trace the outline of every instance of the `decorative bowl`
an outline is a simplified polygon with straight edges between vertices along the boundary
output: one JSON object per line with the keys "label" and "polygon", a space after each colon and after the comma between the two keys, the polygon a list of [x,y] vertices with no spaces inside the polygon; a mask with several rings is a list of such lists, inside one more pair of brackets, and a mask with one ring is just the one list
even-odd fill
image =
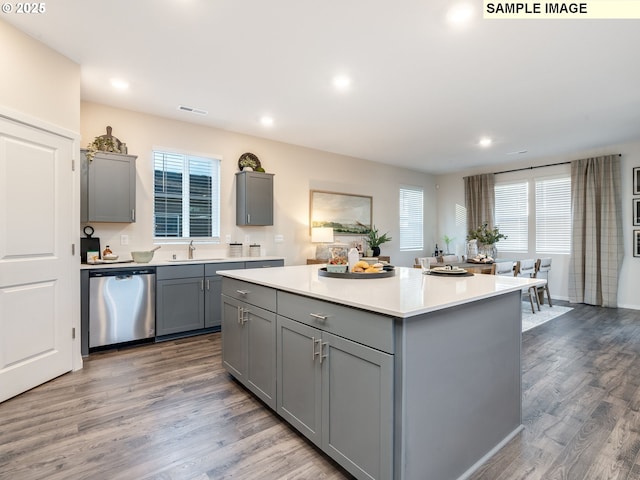
{"label": "decorative bowl", "polygon": [[133,259],[136,263],[147,263],[151,261],[154,255],[154,251],[133,251],[132,250],[131,255]]}

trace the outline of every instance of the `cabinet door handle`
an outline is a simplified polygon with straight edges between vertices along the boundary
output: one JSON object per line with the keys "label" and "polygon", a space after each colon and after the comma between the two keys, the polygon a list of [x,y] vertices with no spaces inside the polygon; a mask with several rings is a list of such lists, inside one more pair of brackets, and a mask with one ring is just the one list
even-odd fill
{"label": "cabinet door handle", "polygon": [[324,358],[328,358],[328,354],[329,353],[323,354],[324,349],[325,351],[324,347],[328,346],[328,342],[326,342],[322,343],[320,339],[319,341],[320,345],[320,365],[322,365],[323,359]]}
{"label": "cabinet door handle", "polygon": [[249,212],[247,215],[247,223],[249,224],[251,223],[250,214]]}
{"label": "cabinet door handle", "polygon": [[250,312],[251,311],[247,308],[241,307],[240,310],[241,310],[240,317],[240,324],[243,326],[248,320],[248,316]]}
{"label": "cabinet door handle", "polygon": [[201,280],[201,291],[204,291],[204,280]]}
{"label": "cabinet door handle", "polygon": [[236,290],[236,292],[242,295],[247,295],[251,292],[247,290]]}
{"label": "cabinet door handle", "polygon": [[243,307],[237,307],[237,323],[240,324],[241,324],[241,319],[242,315]]}
{"label": "cabinet door handle", "polygon": [[210,289],[210,281],[208,278],[206,281],[206,290],[209,291]]}
{"label": "cabinet door handle", "polygon": [[316,343],[320,345],[320,349],[322,348],[321,345],[321,339],[315,339],[315,337],[312,337],[312,351],[313,353],[312,357],[312,361],[315,361],[315,357],[321,355],[321,353],[320,351],[316,351]]}
{"label": "cabinet door handle", "polygon": [[312,313],[308,314],[313,318],[322,321],[327,321],[325,320],[329,317],[328,316],[319,314]]}
{"label": "cabinet door handle", "polygon": [[135,209],[132,209],[131,212],[131,217],[132,221],[135,221]]}

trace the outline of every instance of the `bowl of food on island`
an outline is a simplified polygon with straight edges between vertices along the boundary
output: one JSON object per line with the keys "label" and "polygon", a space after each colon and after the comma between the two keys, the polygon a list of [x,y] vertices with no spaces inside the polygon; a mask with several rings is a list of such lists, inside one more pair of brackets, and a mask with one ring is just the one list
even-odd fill
{"label": "bowl of food on island", "polygon": [[327,263],[326,268],[327,272],[338,273],[346,273],[348,265],[347,264],[346,259],[338,258],[331,258]]}

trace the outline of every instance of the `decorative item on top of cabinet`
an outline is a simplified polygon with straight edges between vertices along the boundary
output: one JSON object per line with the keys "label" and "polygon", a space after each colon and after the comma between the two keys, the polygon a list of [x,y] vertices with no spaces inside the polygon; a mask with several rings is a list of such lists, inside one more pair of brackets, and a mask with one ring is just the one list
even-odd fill
{"label": "decorative item on top of cabinet", "polygon": [[85,155],[90,163],[93,159],[98,151],[127,154],[128,150],[126,143],[121,142],[118,138],[112,135],[112,126],[107,126],[105,135],[95,137],[94,141],[88,144]]}
{"label": "decorative item on top of cabinet", "polygon": [[99,151],[94,153],[91,161],[87,154],[88,150],[81,150],[81,222],[123,222],[130,223],[135,222],[136,196],[136,156]]}
{"label": "decorative item on top of cabinet", "polygon": [[264,226],[273,225],[273,174],[250,171],[236,172],[236,224],[239,226]]}
{"label": "decorative item on top of cabinet", "polygon": [[265,171],[261,165],[260,161],[256,155],[249,152],[247,152],[242,154],[239,158],[238,162],[238,166],[241,171],[254,171],[264,173]]}

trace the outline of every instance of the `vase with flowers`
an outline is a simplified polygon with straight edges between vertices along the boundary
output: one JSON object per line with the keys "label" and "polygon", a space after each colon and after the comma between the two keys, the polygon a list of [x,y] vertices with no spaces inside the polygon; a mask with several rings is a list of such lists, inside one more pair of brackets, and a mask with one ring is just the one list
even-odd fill
{"label": "vase with flowers", "polygon": [[467,236],[467,241],[476,240],[478,245],[478,253],[485,256],[494,259],[497,257],[497,250],[496,243],[501,239],[507,239],[506,235],[502,234],[497,226],[490,228],[487,221],[474,229],[470,230]]}

